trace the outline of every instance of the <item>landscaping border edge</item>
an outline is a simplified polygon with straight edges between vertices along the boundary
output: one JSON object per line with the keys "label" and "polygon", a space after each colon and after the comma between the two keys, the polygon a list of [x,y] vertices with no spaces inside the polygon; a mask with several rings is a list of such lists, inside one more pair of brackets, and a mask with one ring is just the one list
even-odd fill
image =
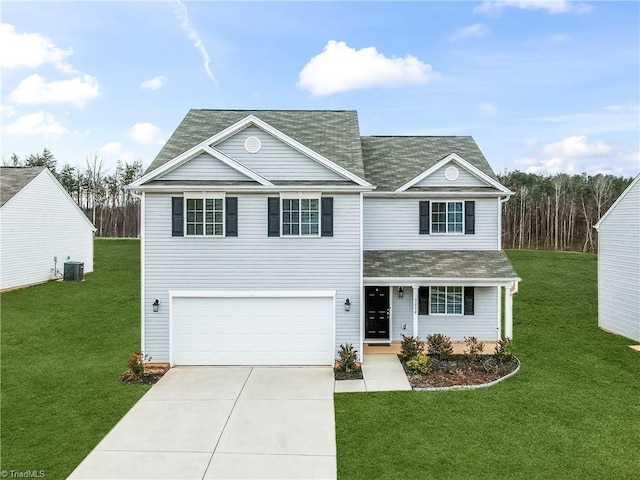
{"label": "landscaping border edge", "polygon": [[513,357],[516,359],[517,363],[515,370],[506,375],[495,380],[491,382],[481,384],[469,385],[459,385],[444,387],[412,387],[412,390],[417,391],[439,391],[460,390],[464,390],[485,388],[493,386],[514,375],[519,371],[521,363],[519,359],[514,355]]}

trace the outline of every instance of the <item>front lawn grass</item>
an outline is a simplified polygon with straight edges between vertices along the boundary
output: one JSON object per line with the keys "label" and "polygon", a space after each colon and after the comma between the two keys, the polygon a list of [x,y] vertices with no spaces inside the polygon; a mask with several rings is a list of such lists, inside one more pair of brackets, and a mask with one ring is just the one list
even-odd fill
{"label": "front lawn grass", "polygon": [[593,478],[624,479],[638,478],[640,470],[640,354],[629,349],[630,340],[601,331],[597,326],[597,259],[596,255],[535,251],[508,251],[508,255],[522,280],[519,293],[514,297],[514,351],[523,364],[517,375],[489,389],[445,392],[348,393],[335,395],[338,466],[340,479],[464,479],[475,478],[546,479]]}
{"label": "front lawn grass", "polygon": [[140,309],[139,240],[95,240],[95,260],[94,273],[88,274],[81,283],[53,282],[1,294],[1,448],[0,469],[10,471],[43,470],[47,478],[65,478],[149,387],[142,385],[125,385],[120,383],[118,375],[126,370],[129,352],[140,349]]}

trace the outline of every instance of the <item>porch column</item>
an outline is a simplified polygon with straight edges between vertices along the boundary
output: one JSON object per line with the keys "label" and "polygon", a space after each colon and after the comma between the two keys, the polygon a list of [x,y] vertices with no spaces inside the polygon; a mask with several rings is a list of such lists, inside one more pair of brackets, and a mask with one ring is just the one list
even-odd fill
{"label": "porch column", "polygon": [[419,293],[419,286],[412,286],[413,298],[413,320],[412,333],[413,337],[418,338],[418,315]]}
{"label": "porch column", "polygon": [[513,339],[513,307],[512,292],[510,286],[505,286],[504,291],[505,289],[505,337]]}

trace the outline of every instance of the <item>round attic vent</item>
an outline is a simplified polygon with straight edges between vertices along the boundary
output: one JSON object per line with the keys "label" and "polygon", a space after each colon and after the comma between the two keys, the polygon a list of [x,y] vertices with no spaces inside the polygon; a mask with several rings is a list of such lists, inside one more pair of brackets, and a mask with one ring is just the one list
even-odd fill
{"label": "round attic vent", "polygon": [[459,178],[459,173],[458,169],[454,166],[449,166],[445,171],[445,178],[450,181],[454,181]]}
{"label": "round attic vent", "polygon": [[244,145],[247,152],[252,153],[256,153],[260,151],[261,147],[261,143],[260,139],[254,136],[250,136],[245,140],[245,144]]}

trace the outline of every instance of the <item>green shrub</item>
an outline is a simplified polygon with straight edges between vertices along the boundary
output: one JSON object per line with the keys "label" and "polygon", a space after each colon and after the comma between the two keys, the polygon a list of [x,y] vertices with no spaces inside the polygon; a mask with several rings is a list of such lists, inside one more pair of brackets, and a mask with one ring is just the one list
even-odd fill
{"label": "green shrub", "polygon": [[416,358],[420,354],[424,351],[425,343],[417,337],[409,336],[402,335],[401,350],[401,357],[406,361]]}
{"label": "green shrub", "polygon": [[143,374],[144,370],[143,356],[141,351],[135,351],[130,354],[128,361],[128,368],[131,373],[139,376]]}
{"label": "green shrub", "polygon": [[352,344],[348,343],[345,345],[340,345],[338,353],[338,365],[335,370],[348,373],[353,371],[358,368],[356,361],[357,361],[357,350],[355,350]]}
{"label": "green shrub", "polygon": [[449,337],[442,334],[432,334],[427,337],[427,347],[429,355],[431,355],[437,358],[442,359],[449,357],[453,354],[453,347],[451,341]]}
{"label": "green shrub", "polygon": [[495,357],[502,360],[506,360],[510,359],[513,355],[511,351],[511,345],[512,347],[511,339],[507,337],[508,338],[503,338],[498,341],[495,347],[494,352]]}
{"label": "green shrub", "polygon": [[429,357],[425,354],[421,352],[412,359],[407,362],[407,367],[415,373],[425,374],[429,372],[431,368],[431,361]]}
{"label": "green shrub", "polygon": [[467,349],[463,350],[465,354],[471,357],[476,357],[482,354],[484,350],[484,343],[479,341],[474,335],[469,337],[465,337],[465,342]]}

